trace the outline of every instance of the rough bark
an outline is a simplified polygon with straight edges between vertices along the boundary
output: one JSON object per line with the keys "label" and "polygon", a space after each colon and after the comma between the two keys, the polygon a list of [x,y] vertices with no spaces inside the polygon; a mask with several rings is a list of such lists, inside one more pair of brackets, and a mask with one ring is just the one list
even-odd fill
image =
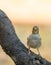
{"label": "rough bark", "polygon": [[6,54],[10,56],[15,63],[15,65],[51,65],[51,63],[46,60],[40,56],[39,56],[31,51],[31,54],[28,54],[28,49],[25,47],[16,34],[13,26],[10,20],[5,13],[1,10],[0,11],[0,44],[2,47],[2,48]]}

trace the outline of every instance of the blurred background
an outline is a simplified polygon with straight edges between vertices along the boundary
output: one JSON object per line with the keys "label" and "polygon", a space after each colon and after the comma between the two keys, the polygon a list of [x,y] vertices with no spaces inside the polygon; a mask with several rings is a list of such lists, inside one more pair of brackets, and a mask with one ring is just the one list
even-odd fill
{"label": "blurred background", "polygon": [[[51,51],[50,53],[51,47],[51,0],[0,0],[0,9],[1,9],[5,12],[12,22],[13,25],[15,29],[17,35],[26,47],[27,47],[27,37],[31,34],[33,26],[36,25],[39,27],[40,33],[39,33],[41,37],[42,41],[42,47],[41,45],[40,50],[41,56],[51,62]],[[2,49],[0,45],[0,65],[14,65],[14,63],[9,56],[5,54],[5,53]],[[31,50],[37,54],[37,50],[35,49],[31,49]]]}

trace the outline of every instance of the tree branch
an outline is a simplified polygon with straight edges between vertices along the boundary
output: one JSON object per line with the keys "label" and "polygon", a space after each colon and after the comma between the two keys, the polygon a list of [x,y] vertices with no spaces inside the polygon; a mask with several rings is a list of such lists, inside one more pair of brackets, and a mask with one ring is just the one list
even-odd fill
{"label": "tree branch", "polygon": [[16,34],[13,26],[10,20],[5,13],[1,10],[0,11],[0,44],[2,47],[5,53],[10,56],[15,63],[15,65],[51,65],[51,63],[46,60],[43,58],[39,56],[31,51],[31,52],[30,56],[28,53],[28,49],[25,47]]}

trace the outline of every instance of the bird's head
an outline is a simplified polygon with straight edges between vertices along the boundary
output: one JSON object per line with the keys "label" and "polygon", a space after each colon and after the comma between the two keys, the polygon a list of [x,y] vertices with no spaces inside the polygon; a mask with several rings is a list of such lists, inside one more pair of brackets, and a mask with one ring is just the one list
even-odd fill
{"label": "bird's head", "polygon": [[38,26],[34,26],[32,30],[32,34],[38,34],[39,33],[39,29]]}

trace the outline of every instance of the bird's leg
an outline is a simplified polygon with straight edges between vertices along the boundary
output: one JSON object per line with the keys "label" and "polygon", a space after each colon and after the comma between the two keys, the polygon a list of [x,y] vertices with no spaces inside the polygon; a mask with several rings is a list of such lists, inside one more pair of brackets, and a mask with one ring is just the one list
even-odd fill
{"label": "bird's leg", "polygon": [[40,55],[40,53],[38,47],[37,49],[39,57]]}

